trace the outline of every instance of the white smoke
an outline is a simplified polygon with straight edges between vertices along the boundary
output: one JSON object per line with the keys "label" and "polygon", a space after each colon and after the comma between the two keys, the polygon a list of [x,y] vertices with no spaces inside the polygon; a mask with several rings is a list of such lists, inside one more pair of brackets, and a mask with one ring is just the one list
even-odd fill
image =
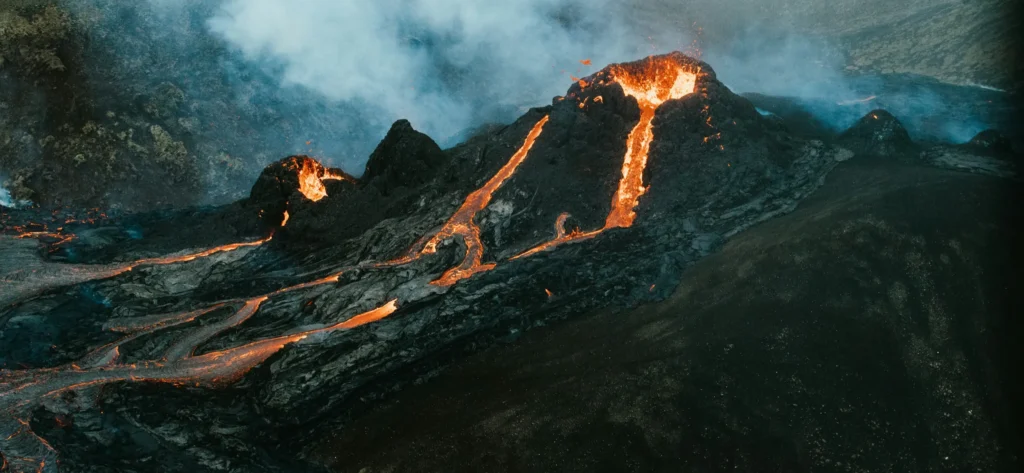
{"label": "white smoke", "polygon": [[[526,106],[543,105],[566,90],[573,76],[585,76],[612,62],[630,60],[651,53],[644,36],[628,34],[616,11],[621,2],[614,0],[506,0],[498,2],[469,0],[226,0],[209,24],[213,31],[253,61],[264,61],[282,68],[284,83],[310,88],[333,100],[348,101],[376,108],[383,123],[406,117],[419,129],[442,139],[482,121],[517,115],[510,112]],[[593,66],[585,66],[579,61],[589,59]]]}
{"label": "white smoke", "polygon": [[31,202],[14,200],[9,191],[2,185],[6,182],[4,176],[0,175],[0,206],[11,208],[24,207],[22,206],[31,205]]}
{"label": "white smoke", "polygon": [[0,206],[10,207],[14,207],[14,203],[9,192],[6,188],[0,187]]}

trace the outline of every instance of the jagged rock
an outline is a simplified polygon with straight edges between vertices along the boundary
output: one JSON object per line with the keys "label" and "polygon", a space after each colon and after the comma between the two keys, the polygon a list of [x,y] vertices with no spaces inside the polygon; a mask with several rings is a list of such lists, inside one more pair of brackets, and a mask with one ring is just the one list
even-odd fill
{"label": "jagged rock", "polygon": [[[529,329],[588,314],[609,313],[669,297],[690,267],[755,226],[793,211],[824,183],[832,168],[885,164],[894,169],[928,169],[940,184],[964,175],[928,168],[907,151],[893,156],[910,164],[857,158],[833,143],[796,136],[719,83],[709,65],[677,53],[614,66],[573,85],[566,97],[445,151],[433,174],[404,175],[393,165],[411,158],[398,149],[435,149],[403,123],[395,124],[392,146],[383,147],[366,179],[387,183],[387,192],[344,175],[325,181],[329,171],[306,156],[293,156],[266,167],[246,200],[229,207],[152,214],[110,223],[108,254],[78,260],[89,265],[183,251],[206,238],[242,233],[259,221],[274,240],[238,251],[165,264],[147,264],[109,277],[91,278],[72,267],[79,284],[55,287],[66,276],[25,246],[17,246],[18,267],[42,270],[43,291],[31,272],[12,272],[30,295],[0,306],[0,332],[26,351],[0,342],[0,412],[20,414],[41,439],[57,438],[59,466],[66,471],[129,470],[310,471],[311,447],[329,432],[341,432],[387,396],[430,377],[469,354],[517,339]],[[612,76],[640,71],[675,72],[678,67],[694,75],[694,91],[652,108],[633,99]],[[739,263],[715,281],[756,278],[746,291],[725,297],[710,287],[704,312],[686,311],[713,320],[713,308],[780,283],[779,298],[787,298],[783,279]],[[629,134],[644,132],[642,118],[650,118],[652,140],[640,183],[625,189],[638,203],[618,195],[624,166]],[[76,360],[108,360],[91,354],[123,336],[130,337],[110,369],[67,369]],[[845,287],[838,283],[835,296],[793,317],[812,327],[829,327],[828,303],[843,302]],[[322,331],[395,300],[396,311],[372,324],[334,331]],[[799,228],[794,224],[745,241],[744,255],[757,255]],[[147,333],[113,334],[107,321],[167,319]],[[755,305],[732,318],[729,335],[783,311],[761,313]],[[578,229],[591,235],[520,258],[510,257]],[[451,285],[431,284],[465,261],[474,274]],[[841,280],[858,287],[873,280],[858,261]],[[815,219],[856,200],[834,192]],[[850,181],[861,193],[890,182],[872,175]],[[38,445],[22,446],[0,434],[0,446],[38,456]],[[635,220],[609,223],[612,207],[635,211]],[[701,323],[666,344],[702,339]],[[916,269],[930,259],[915,253],[898,267]],[[55,414],[83,420],[66,430],[53,421]],[[844,238],[869,246],[877,239],[850,231]],[[95,402],[83,402],[85,382],[94,386]],[[651,371],[638,378],[660,383],[666,374]],[[927,249],[910,239],[896,249]],[[34,317],[47,326],[11,324]],[[85,250],[73,239],[61,251]],[[777,412],[772,405],[755,404],[757,412]],[[54,369],[25,373],[21,365]],[[775,366],[755,370],[761,381]],[[902,312],[878,323],[902,322]],[[142,235],[136,245],[126,239],[132,232]],[[915,333],[909,328],[892,332],[892,337]],[[867,253],[888,255],[885,245]],[[818,238],[816,244],[833,245],[833,239]],[[715,428],[737,425],[735,417]],[[712,374],[721,378],[733,364]]]}
{"label": "jagged rock", "polygon": [[989,129],[978,133],[967,144],[972,147],[990,152],[990,153],[1004,155],[1013,153],[1013,146],[1011,141],[1004,135],[996,130]]}
{"label": "jagged rock", "polygon": [[[281,225],[285,211],[293,210],[289,214],[302,215],[312,204],[311,199],[302,192],[304,185],[314,186],[315,190],[310,192],[323,193],[316,199],[323,199],[346,188],[351,188],[356,180],[339,169],[328,169],[312,158],[300,155],[282,159],[266,167],[252,187],[247,203],[254,209],[267,228],[276,228]],[[327,174],[335,175],[338,179],[324,179]],[[299,185],[302,179],[309,180],[303,185]]]}
{"label": "jagged rock", "polygon": [[1020,155],[1015,153],[1012,144],[1006,137],[996,130],[986,130],[979,133],[967,143],[958,145],[938,145],[925,150],[920,155],[921,159],[935,166],[980,174],[984,174],[1001,177],[1012,177],[1020,173]]}
{"label": "jagged rock", "polygon": [[1003,177],[1014,177],[1019,171],[1013,162],[1004,156],[993,156],[988,149],[979,149],[973,146],[936,146],[923,151],[920,155],[921,159],[934,166],[974,173]]}
{"label": "jagged rock", "polygon": [[381,142],[370,156],[361,179],[365,185],[374,185],[382,194],[387,195],[396,187],[416,187],[431,180],[447,160],[447,157],[436,143],[428,136],[413,129],[409,121],[403,119],[395,122]]}
{"label": "jagged rock", "polygon": [[887,111],[879,109],[868,113],[840,136],[839,141],[845,146],[858,153],[881,156],[892,156],[903,153],[912,148],[913,144],[908,133],[899,120]]}

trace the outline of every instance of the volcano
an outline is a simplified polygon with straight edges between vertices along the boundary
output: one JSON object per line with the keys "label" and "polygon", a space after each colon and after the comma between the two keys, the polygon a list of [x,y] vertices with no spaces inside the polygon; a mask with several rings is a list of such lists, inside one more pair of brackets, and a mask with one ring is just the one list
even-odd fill
{"label": "volcano", "polygon": [[[1008,203],[1017,184],[1015,155],[993,131],[955,150],[960,161],[934,158],[952,151],[913,143],[895,116],[876,110],[844,134],[821,140],[790,131],[800,125],[768,117],[720,83],[710,65],[678,52],[610,66],[573,84],[564,96],[445,151],[405,120],[397,121],[371,156],[360,179],[301,155],[288,157],[266,167],[246,199],[226,206],[113,216],[61,226],[58,239],[27,231],[41,210],[4,210],[12,222],[0,250],[5,265],[0,303],[0,447],[5,471],[708,471],[727,467],[796,471],[830,469],[1015,469],[1015,381],[1013,290],[1021,277],[1011,269],[1019,249],[997,258],[990,251],[1021,236],[994,223],[1020,215]],[[961,172],[963,159],[999,161],[999,172]],[[909,210],[940,195],[947,211],[927,214]],[[888,388],[898,389],[896,400],[875,398]]]}

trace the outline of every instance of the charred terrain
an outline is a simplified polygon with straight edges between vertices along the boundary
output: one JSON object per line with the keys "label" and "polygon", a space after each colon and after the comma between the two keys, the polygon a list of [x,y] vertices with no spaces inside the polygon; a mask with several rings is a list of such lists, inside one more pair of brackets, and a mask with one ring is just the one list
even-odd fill
{"label": "charred terrain", "polygon": [[1019,365],[1021,233],[1007,224],[1019,219],[1019,155],[1011,137],[993,129],[960,146],[912,140],[898,117],[873,109],[842,133],[831,133],[793,110],[786,98],[737,96],[718,80],[712,66],[678,52],[611,66],[580,80],[548,106],[532,109],[510,125],[484,128],[459,145],[444,150],[404,119],[394,124],[357,178],[305,156],[291,156],[265,167],[247,198],[229,205],[135,214],[4,209],[0,247],[0,472],[238,471],[1018,471],[1021,441]]}

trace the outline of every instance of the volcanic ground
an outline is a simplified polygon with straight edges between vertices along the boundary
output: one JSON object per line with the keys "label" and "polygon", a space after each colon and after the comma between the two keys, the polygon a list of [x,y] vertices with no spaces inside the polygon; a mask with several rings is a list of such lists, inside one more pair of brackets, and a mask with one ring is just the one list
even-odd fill
{"label": "volcanic ground", "polygon": [[34,209],[4,209],[0,258],[0,472],[294,471],[1018,471],[1019,368],[1021,232],[1006,224],[1019,218],[1019,156],[1009,138],[988,130],[966,144],[918,143],[888,111],[873,110],[843,133],[829,134],[794,116],[767,113],[719,83],[710,65],[678,53],[609,66],[511,124],[484,128],[460,145],[445,150],[404,120],[395,123],[357,178],[303,156],[290,156],[264,169],[247,199],[225,206],[126,215]]}

